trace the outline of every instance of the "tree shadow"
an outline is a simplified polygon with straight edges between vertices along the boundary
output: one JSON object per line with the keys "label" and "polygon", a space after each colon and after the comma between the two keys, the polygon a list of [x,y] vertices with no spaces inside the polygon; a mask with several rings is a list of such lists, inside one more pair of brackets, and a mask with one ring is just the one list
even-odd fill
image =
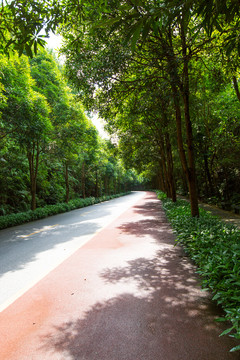
{"label": "tree shadow", "polygon": [[236,345],[236,342],[229,338],[220,339],[218,336],[223,329],[222,325],[214,322],[215,318],[221,315],[220,310],[211,302],[205,293],[201,293],[200,289],[196,289],[198,281],[193,277],[193,270],[187,261],[181,262],[175,258],[175,253],[169,254],[167,251],[159,257],[147,261],[143,258],[135,261],[130,261],[126,268],[106,269],[101,275],[107,283],[127,282],[130,286],[137,285],[139,291],[134,294],[124,293],[107,301],[97,303],[81,317],[75,321],[70,321],[54,328],[52,332],[41,339],[44,343],[44,347],[47,351],[64,355],[64,358],[76,360],[82,359],[87,360],[136,360],[174,360],[178,359],[199,360],[218,360],[238,359],[239,355],[228,352],[231,347]]}
{"label": "tree shadow", "polygon": [[[103,226],[98,223],[103,217],[111,214],[112,210],[122,198],[105,202],[101,204],[97,204],[83,209],[77,209],[66,213],[55,215],[50,217],[0,231],[0,252],[1,256],[0,265],[0,278],[5,275],[11,275],[14,271],[25,269],[29,264],[34,262],[38,258],[39,254],[44,253],[60,245],[66,246],[73,241],[78,241],[81,245],[81,239],[92,234],[93,235]],[[86,220],[83,214],[93,212]],[[121,200],[124,202],[124,198]]]}
{"label": "tree shadow", "polygon": [[[216,318],[222,315],[221,309],[212,302],[208,293],[201,291],[199,284],[199,278],[195,273],[195,268],[188,259],[184,257],[181,248],[173,246],[174,242],[173,236],[162,241],[162,232],[154,235],[155,243],[159,244],[159,249],[150,256],[137,257],[120,266],[104,266],[97,276],[103,280],[102,292],[107,291],[115,286],[123,291],[118,295],[113,291],[113,297],[105,301],[100,301],[83,312],[79,303],[79,316],[75,319],[52,327],[52,331],[41,338],[44,350],[52,354],[62,355],[64,359],[79,360],[186,360],[239,360],[239,353],[228,353],[232,347],[237,345],[236,341],[228,337],[219,338],[219,334],[226,328],[225,324],[215,322]],[[149,230],[148,235],[152,237],[155,226],[151,226],[143,221],[139,230],[147,237],[147,227]],[[131,229],[127,224],[120,226],[121,230],[135,235],[137,230],[137,223],[135,228]]]}

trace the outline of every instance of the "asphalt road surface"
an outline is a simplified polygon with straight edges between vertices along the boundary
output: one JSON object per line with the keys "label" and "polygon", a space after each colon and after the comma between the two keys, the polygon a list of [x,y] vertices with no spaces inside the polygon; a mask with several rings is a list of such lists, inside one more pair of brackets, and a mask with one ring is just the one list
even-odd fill
{"label": "asphalt road surface", "polygon": [[0,230],[0,312],[63,261],[92,238],[92,236],[102,229],[111,222],[129,207],[133,205],[143,194],[139,192],[134,192],[130,195],[106,202],[87,207],[26,224],[3,230]]}
{"label": "asphalt road surface", "polygon": [[235,340],[227,336],[219,338],[219,334],[226,328],[226,324],[214,322],[221,312],[210,300],[210,295],[202,290],[193,265],[184,254],[181,248],[174,246],[174,236],[164,214],[161,203],[152,192],[137,192],[125,197],[40,221],[0,232],[1,240],[1,278],[0,282],[2,310],[0,317],[0,360],[239,360],[239,353],[229,353],[230,349],[238,344]]}

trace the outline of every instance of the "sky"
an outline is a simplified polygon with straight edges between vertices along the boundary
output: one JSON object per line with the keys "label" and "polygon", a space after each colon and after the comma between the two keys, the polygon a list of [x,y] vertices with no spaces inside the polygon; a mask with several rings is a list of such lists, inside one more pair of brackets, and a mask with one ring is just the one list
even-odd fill
{"label": "sky", "polygon": [[51,49],[55,50],[56,51],[60,48],[61,44],[61,41],[62,39],[60,35],[56,35],[52,33],[51,33],[50,37],[47,39],[46,40],[48,45],[47,46]]}

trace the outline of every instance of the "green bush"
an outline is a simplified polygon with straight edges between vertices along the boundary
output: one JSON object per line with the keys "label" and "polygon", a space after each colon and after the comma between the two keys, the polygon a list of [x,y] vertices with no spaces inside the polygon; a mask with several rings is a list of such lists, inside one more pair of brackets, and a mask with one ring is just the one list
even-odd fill
{"label": "green bush", "polygon": [[159,190],[156,190],[156,193],[159,199],[162,200],[166,199],[167,197],[167,195],[163,192]]}
{"label": "green bush", "polygon": [[[211,291],[213,295],[213,299],[221,306],[225,312],[225,317],[218,320],[221,321],[229,321],[233,324],[229,329],[225,330],[221,335],[230,334],[237,339],[240,339],[240,230],[235,226],[226,224],[214,216],[200,208],[200,218],[191,218],[191,212],[189,203],[183,200],[179,200],[175,203],[168,199],[162,199],[163,207],[177,237],[177,242],[183,246],[186,252],[194,261],[198,267],[198,272],[202,277],[203,287]],[[232,351],[240,350],[240,345],[230,350]]]}
{"label": "green bush", "polygon": [[76,209],[81,208],[101,202],[106,201],[111,199],[129,194],[130,192],[125,193],[121,193],[113,196],[105,196],[98,198],[91,197],[83,199],[81,198],[72,200],[67,203],[60,203],[53,205],[47,205],[41,208],[38,208],[34,211],[30,210],[25,212],[0,216],[0,229],[2,229],[22,224],[28,222],[48,217],[49,216],[70,211]]}

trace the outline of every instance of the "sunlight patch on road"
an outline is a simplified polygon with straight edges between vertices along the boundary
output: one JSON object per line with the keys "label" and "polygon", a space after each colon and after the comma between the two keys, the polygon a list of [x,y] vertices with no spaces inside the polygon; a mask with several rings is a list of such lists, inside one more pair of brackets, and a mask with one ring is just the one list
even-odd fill
{"label": "sunlight patch on road", "polygon": [[59,225],[60,224],[54,224],[56,225],[49,226],[45,226],[41,229],[27,235],[20,235],[16,237],[23,238],[29,237],[31,236],[39,233],[42,232],[49,230]]}

